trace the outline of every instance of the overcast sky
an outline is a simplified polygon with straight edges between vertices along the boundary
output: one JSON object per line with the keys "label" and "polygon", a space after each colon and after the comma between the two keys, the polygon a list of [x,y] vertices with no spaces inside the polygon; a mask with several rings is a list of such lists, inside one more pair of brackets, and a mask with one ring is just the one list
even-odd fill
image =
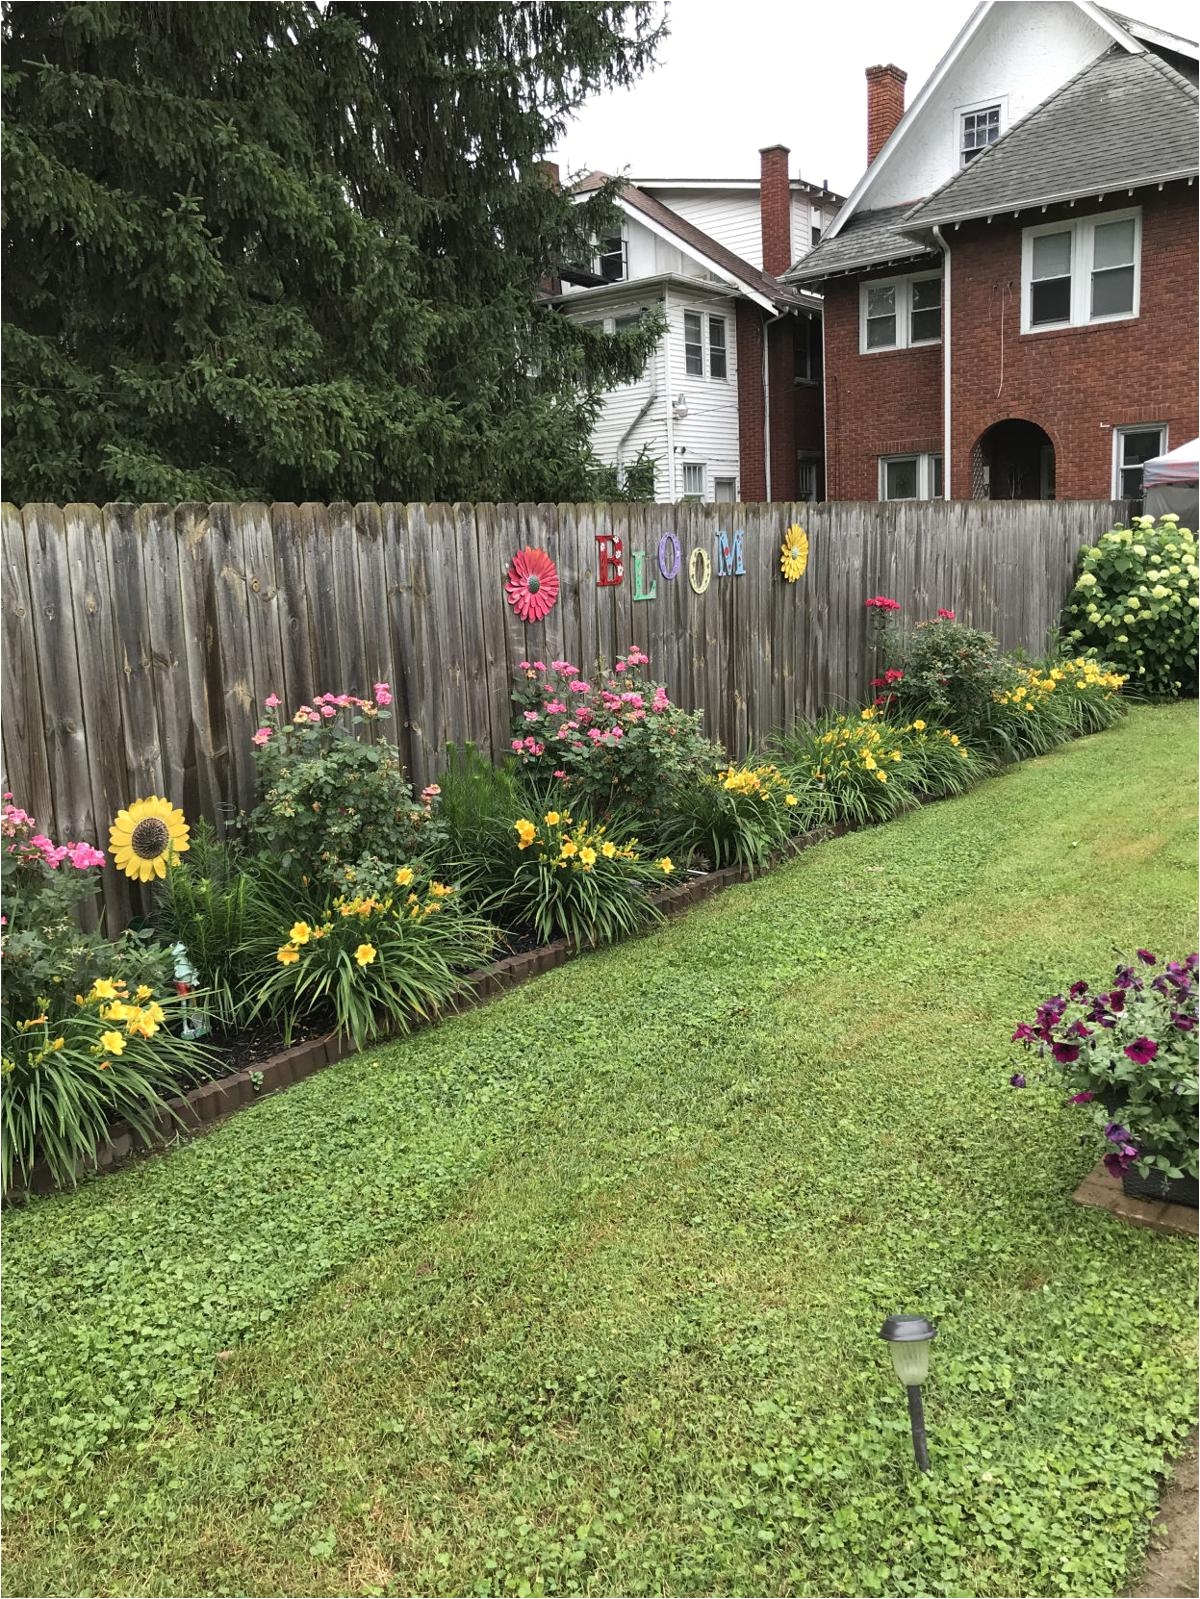
{"label": "overcast sky", "polygon": [[[923,0],[907,5],[886,0],[672,0],[669,36],[661,49],[660,64],[631,89],[596,98],[586,106],[554,156],[566,174],[579,168],[629,172],[634,177],[756,177],[759,147],[781,142],[791,149],[790,171],[848,193],[865,166],[865,66],[891,60],[906,71],[909,103],[972,10],[970,0]],[[1113,7],[1188,37],[1194,36],[1195,0],[1131,0]]]}

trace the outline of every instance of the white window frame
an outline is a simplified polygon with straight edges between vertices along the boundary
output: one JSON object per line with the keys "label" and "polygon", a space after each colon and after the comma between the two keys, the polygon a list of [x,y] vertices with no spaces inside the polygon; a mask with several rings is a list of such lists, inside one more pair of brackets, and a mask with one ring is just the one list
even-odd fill
{"label": "white window frame", "polygon": [[1128,434],[1146,432],[1157,430],[1160,435],[1160,446],[1157,454],[1164,454],[1169,448],[1169,427],[1167,423],[1146,422],[1133,424],[1122,424],[1113,428],[1112,484],[1114,499],[1125,499],[1121,477],[1123,466],[1123,437]]}
{"label": "white window frame", "polygon": [[[911,451],[878,457],[878,500],[885,503],[917,503],[938,498],[933,491],[933,463],[935,459],[942,459],[942,451],[922,453]],[[886,491],[887,485],[886,469],[888,465],[905,461],[914,461],[916,465],[916,494],[911,497],[895,497],[889,501]]]}
{"label": "white window frame", "polygon": [[810,248],[819,243],[823,234],[824,226],[823,212],[819,206],[811,205],[810,210]]}
{"label": "white window frame", "polygon": [[[690,308],[684,308],[682,315],[682,341],[685,378],[704,378],[707,374],[707,365],[705,357],[705,330],[703,313]],[[688,368],[688,349],[689,343],[700,349],[700,371],[693,371]],[[697,340],[688,340],[688,320],[689,316],[699,323],[699,336]]]}
{"label": "white window frame", "polygon": [[[799,454],[797,461],[797,499],[802,502],[818,503],[819,475],[822,459],[818,454]],[[802,474],[811,473],[811,493],[805,492],[801,482]]]}
{"label": "white window frame", "polygon": [[963,171],[970,163],[963,160],[963,148],[964,118],[969,114],[989,109],[994,106],[999,108],[999,137],[1003,137],[1009,126],[1009,100],[1007,94],[990,96],[981,100],[960,105],[954,108],[953,127],[953,148],[952,171]]}
{"label": "white window frame", "polygon": [[[941,280],[943,276],[941,268],[885,278],[865,280],[860,283],[860,354],[873,356],[913,348],[928,348],[941,344],[944,331],[945,299],[944,285],[942,293],[942,333],[935,339],[913,340],[911,336],[912,296],[912,285],[918,281]],[[894,287],[896,296],[896,342],[892,345],[869,348],[867,344],[867,311],[869,290]]]}
{"label": "white window frame", "polygon": [[[714,503],[737,503],[738,496],[737,481],[737,476],[726,473],[719,476],[714,476],[713,489]],[[732,492],[728,502],[722,501],[719,492],[720,486],[727,483],[731,486]]]}
{"label": "white window frame", "polygon": [[[684,461],[682,465],[681,477],[682,487],[682,498],[696,498],[702,503],[708,503],[707,496],[707,463],[702,461]],[[697,494],[687,486],[689,472],[697,472],[701,474],[702,482],[701,491]]]}
{"label": "white window frame", "polygon": [[[597,239],[593,256],[593,271],[596,276],[603,277],[604,283],[629,282],[628,238],[626,229],[623,222],[617,233],[609,233]],[[620,238],[622,268],[620,278],[604,278],[601,264],[602,256],[617,253],[613,251],[605,251],[602,247],[606,241],[616,240]]]}
{"label": "white window frame", "polygon": [[[1142,207],[1132,207],[1025,228],[1022,235],[1021,307],[1021,333],[1031,335],[1071,328],[1097,326],[1137,319],[1140,314],[1140,291],[1142,244]],[[1132,308],[1128,311],[1092,316],[1091,311],[1091,284],[1094,256],[1095,227],[1128,220],[1134,221],[1133,278]],[[1070,309],[1068,319],[1034,325],[1032,321],[1032,279],[1033,241],[1037,236],[1068,232],[1071,236]]]}
{"label": "white window frame", "polygon": [[[729,376],[729,320],[726,316],[715,313],[706,313],[705,322],[705,353],[707,369],[706,375],[710,381],[728,382]],[[715,377],[712,370],[713,334],[713,322],[721,324],[721,336],[722,342],[719,348],[723,351],[725,366],[725,373]]]}

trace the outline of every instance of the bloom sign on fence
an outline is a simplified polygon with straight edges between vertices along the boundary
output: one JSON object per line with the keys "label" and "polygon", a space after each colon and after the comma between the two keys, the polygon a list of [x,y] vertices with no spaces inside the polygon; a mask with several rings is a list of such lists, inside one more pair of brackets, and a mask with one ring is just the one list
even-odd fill
{"label": "bloom sign on fence", "polygon": [[5,784],[56,838],[98,838],[131,795],[164,794],[190,817],[223,818],[252,799],[254,741],[265,696],[276,691],[294,706],[329,690],[369,695],[375,683],[391,684],[396,741],[418,787],[437,775],[445,742],[471,740],[495,757],[510,746],[513,678],[522,659],[566,659],[586,667],[638,645],[684,709],[704,709],[706,731],[738,756],[754,737],[827,707],[860,702],[876,669],[863,599],[883,593],[924,614],[943,604],[1011,646],[1043,649],[1070,588],[1077,551],[1112,526],[1122,507],[1105,503],[627,505],[34,505],[4,509]]}

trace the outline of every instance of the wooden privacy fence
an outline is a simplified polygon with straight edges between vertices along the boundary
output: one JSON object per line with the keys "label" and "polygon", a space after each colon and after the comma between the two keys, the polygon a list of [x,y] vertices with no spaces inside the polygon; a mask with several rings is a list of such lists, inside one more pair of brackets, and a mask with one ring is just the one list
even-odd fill
{"label": "wooden privacy fence", "polygon": [[[1070,587],[1076,552],[1120,517],[1120,503],[938,502],[746,505],[241,504],[5,506],[3,512],[3,755],[7,786],[54,837],[106,842],[111,815],[134,796],[163,793],[195,817],[226,818],[254,796],[253,735],[265,696],[276,691],[289,709],[323,691],[369,694],[376,680],[393,686],[395,736],[417,787],[436,775],[444,743],[470,739],[497,756],[509,746],[511,674],[519,660],[566,658],[584,668],[638,643],[677,702],[705,709],[708,731],[738,754],[766,732],[825,708],[862,701],[872,672],[864,598],[886,593],[917,618],[945,605],[1011,647],[1045,648]],[[557,565],[561,592],[544,622],[524,626],[505,599],[504,578],[513,555],[528,545],[543,548]],[[781,578],[778,548],[793,523],[809,534],[808,568],[794,584]],[[129,907],[128,890],[110,876],[110,908]],[[623,581],[600,585],[615,574],[619,539]]]}

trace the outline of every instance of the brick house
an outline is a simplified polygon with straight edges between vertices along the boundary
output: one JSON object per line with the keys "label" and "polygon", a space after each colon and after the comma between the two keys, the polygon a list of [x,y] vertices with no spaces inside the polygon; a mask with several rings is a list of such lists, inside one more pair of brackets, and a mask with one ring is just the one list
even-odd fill
{"label": "brick house", "polygon": [[[778,275],[804,256],[832,221],[843,198],[821,185],[789,175],[789,150],[776,145],[762,150],[757,180],[627,180],[617,195],[621,231],[598,241],[589,269],[564,271],[554,299],[566,315],[605,322],[611,332],[653,305],[665,313],[667,330],[638,381],[606,393],[591,442],[601,461],[627,466],[644,448],[655,460],[655,499],[669,503],[687,497],[707,502],[821,498],[824,494],[824,432],[821,408],[821,296],[809,289],[785,286]],[[581,198],[607,181],[603,173],[592,173],[574,188]]]}
{"label": "brick house", "polygon": [[1142,462],[1197,435],[1197,46],[1089,3],[994,0],[978,6],[908,110],[904,106],[905,74],[893,64],[868,68],[867,170],[818,246],[783,275],[785,283],[823,291],[827,476],[830,499],[1140,498]]}

